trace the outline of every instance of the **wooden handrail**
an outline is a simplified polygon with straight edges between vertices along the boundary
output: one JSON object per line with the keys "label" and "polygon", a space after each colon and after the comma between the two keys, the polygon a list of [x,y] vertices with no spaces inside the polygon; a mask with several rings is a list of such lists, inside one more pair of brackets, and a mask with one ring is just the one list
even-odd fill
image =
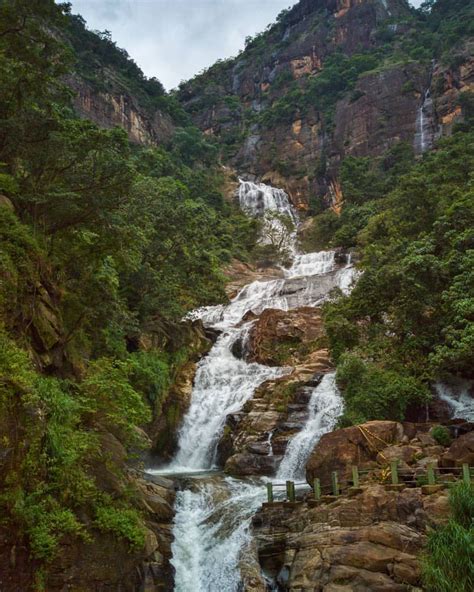
{"label": "wooden handrail", "polygon": [[[426,468],[425,476],[429,486],[438,485],[448,485],[456,481],[462,481],[469,484],[474,481],[472,475],[474,468],[465,463],[460,467],[435,467],[433,463],[429,463]],[[319,501],[324,491],[330,492],[333,496],[337,496],[341,494],[341,490],[345,490],[349,485],[357,489],[360,487],[360,477],[367,474],[370,470],[360,470],[357,465],[351,466],[352,479],[340,481],[337,470],[331,473],[331,485],[321,485],[320,478],[314,478],[312,486],[315,501]],[[299,486],[311,487],[307,482],[296,482],[289,480],[284,483],[274,483],[270,482],[266,483],[267,495],[267,499],[268,503],[274,503],[274,489],[281,488],[285,488],[287,501],[292,502],[296,502],[296,493],[295,488]],[[409,484],[418,484],[420,478],[424,475],[407,475],[408,479],[404,478],[404,471],[399,471],[398,465],[399,461],[395,460],[390,462],[390,473],[391,483],[394,489]],[[450,470],[455,470],[458,474],[454,481],[442,481],[443,473]],[[379,482],[386,483],[383,474]]]}

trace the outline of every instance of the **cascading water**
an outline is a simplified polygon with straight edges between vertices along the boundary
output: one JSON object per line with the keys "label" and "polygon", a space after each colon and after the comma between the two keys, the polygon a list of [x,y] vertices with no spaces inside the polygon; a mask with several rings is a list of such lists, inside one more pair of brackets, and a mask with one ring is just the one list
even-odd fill
{"label": "cascading water", "polygon": [[318,386],[313,389],[308,407],[309,415],[304,427],[290,440],[285,455],[280,464],[276,477],[276,481],[300,480],[305,478],[305,466],[310,454],[322,435],[334,429],[338,418],[343,412],[343,401],[336,384],[334,372],[324,376]]}
{"label": "cascading water", "polygon": [[420,155],[422,154],[431,148],[438,135],[438,130],[435,121],[435,110],[430,88],[432,75],[434,67],[434,63],[433,61],[428,87],[423,96],[422,102],[418,110],[416,120],[416,131],[414,139],[414,148],[415,154]]}
{"label": "cascading water", "polygon": [[452,413],[453,418],[474,422],[474,381],[458,379],[448,383],[437,383],[434,385],[436,393],[440,399],[447,403]]}
{"label": "cascading water", "polygon": [[238,194],[240,207],[255,217],[264,215],[269,212],[276,212],[282,215],[285,215],[296,224],[298,220],[297,216],[289,201],[287,194],[281,189],[275,188],[262,183],[258,184],[251,182],[240,180],[240,184]]}
{"label": "cascading water", "polygon": [[175,471],[186,472],[214,468],[215,452],[227,415],[240,410],[245,402],[250,398],[257,387],[266,380],[278,377],[285,373],[285,369],[267,367],[256,363],[250,364],[236,358],[232,352],[232,346],[239,339],[244,339],[248,324],[242,327],[229,329],[220,336],[208,355],[201,361],[196,374],[191,405],[179,432],[178,451],[173,462],[168,468]]}
{"label": "cascading water", "polygon": [[202,480],[190,488],[178,492],[175,508],[173,555],[172,563],[175,569],[175,591],[180,592],[233,592],[238,590],[240,578],[239,567],[242,551],[250,541],[249,532],[250,520],[265,499],[265,491],[262,482],[245,481],[218,476],[210,480]]}
{"label": "cascading water", "polygon": [[[240,579],[239,565],[243,559],[243,551],[250,542],[250,520],[265,498],[264,479],[234,479],[218,474],[202,474],[215,468],[217,446],[228,414],[238,412],[262,382],[290,372],[289,368],[272,368],[238,359],[232,353],[237,340],[244,343],[252,322],[241,322],[248,311],[258,314],[269,307],[285,310],[302,306],[314,306],[326,300],[335,287],[347,292],[356,276],[350,261],[343,269],[337,264],[334,251],[298,255],[296,247],[296,232],[280,220],[287,218],[296,226],[299,220],[284,191],[261,184],[240,182],[239,199],[241,208],[256,216],[263,216],[270,211],[278,215],[269,224],[283,224],[277,230],[287,232],[293,258],[292,266],[283,271],[284,278],[267,282],[256,281],[243,288],[228,305],[206,307],[192,312],[187,318],[200,318],[206,326],[222,332],[207,356],[201,360],[196,374],[190,407],[179,430],[177,454],[168,467],[149,472],[188,475],[185,489],[178,492],[175,507],[174,540],[172,547],[176,592],[238,592]],[[306,457],[322,433],[331,429],[343,406],[332,375],[326,375],[314,390],[310,399],[308,420],[302,431],[290,442],[279,473],[291,476],[300,474]],[[268,441],[271,454],[271,434]]]}

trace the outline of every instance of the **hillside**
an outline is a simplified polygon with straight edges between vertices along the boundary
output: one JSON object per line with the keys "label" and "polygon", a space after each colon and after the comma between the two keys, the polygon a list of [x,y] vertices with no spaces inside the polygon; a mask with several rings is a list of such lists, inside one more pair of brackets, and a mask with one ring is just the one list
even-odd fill
{"label": "hillside", "polygon": [[[341,161],[347,156],[381,156],[398,143],[405,142],[418,154],[432,146],[435,137],[450,133],[454,122],[460,117],[459,95],[473,85],[472,40],[472,2],[460,1],[437,1],[432,11],[424,13],[410,8],[405,0],[319,0],[299,3],[280,14],[275,24],[269,26],[266,31],[247,41],[246,48],[236,58],[219,62],[180,87],[178,97],[195,122],[205,133],[218,139],[224,159],[243,174],[252,175],[286,189],[297,207],[316,211],[330,204],[338,206],[345,197],[341,194],[339,172]],[[432,101],[426,100],[429,89]]]}
{"label": "hillside", "polygon": [[255,240],[255,225],[222,197],[224,178],[216,160],[216,150],[193,126],[179,127],[181,111],[156,80],[146,80],[136,66],[109,39],[87,32],[79,19],[70,16],[68,7],[53,2],[17,0],[0,5],[1,96],[0,103],[0,506],[0,589],[5,590],[60,590],[71,578],[79,590],[98,586],[135,588],[146,577],[166,585],[170,578],[169,549],[174,487],[166,480],[154,485],[143,480],[138,462],[158,436],[152,422],[163,420],[162,433],[174,429],[180,417],[178,408],[166,415],[162,411],[177,373],[194,362],[209,345],[202,331],[179,322],[190,308],[226,299],[221,268],[234,256],[245,259]]}

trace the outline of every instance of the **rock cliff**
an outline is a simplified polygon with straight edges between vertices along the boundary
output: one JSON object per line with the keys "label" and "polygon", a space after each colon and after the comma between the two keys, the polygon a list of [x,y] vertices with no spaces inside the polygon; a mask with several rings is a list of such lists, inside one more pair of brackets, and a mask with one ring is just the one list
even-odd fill
{"label": "rock cliff", "polygon": [[258,554],[263,570],[278,582],[281,590],[293,590],[327,592],[362,592],[368,590],[376,591],[404,592],[420,589],[420,569],[418,557],[425,543],[427,528],[446,519],[449,514],[446,493],[438,493],[431,496],[423,496],[420,489],[407,489],[399,493],[385,490],[383,485],[374,484],[369,486],[359,495],[316,507],[309,507],[305,504],[295,507],[268,507],[261,510],[254,518],[254,532],[257,540]]}
{"label": "rock cliff", "polygon": [[[373,421],[362,425],[338,430],[323,436],[316,446],[307,465],[307,476],[310,483],[316,475],[320,479],[323,495],[331,490],[331,472],[337,469],[344,494],[338,498],[324,495],[318,503],[308,495],[299,503],[266,503],[253,519],[253,530],[256,540],[256,553],[264,573],[278,585],[279,590],[303,590],[325,592],[363,591],[368,590],[402,592],[421,589],[420,558],[430,528],[446,521],[450,514],[447,491],[439,485],[425,485],[427,463],[432,464],[439,478],[448,481],[459,478],[462,462],[472,462],[472,431],[440,446],[428,424],[401,423],[390,421]],[[398,461],[401,485],[391,486],[384,470],[393,459]],[[357,465],[362,474],[360,487],[347,489],[353,465]]]}
{"label": "rock cliff", "polygon": [[76,113],[81,117],[92,121],[101,127],[106,128],[120,127],[124,129],[132,143],[157,145],[165,143],[171,139],[175,126],[170,115],[158,109],[147,109],[141,106],[135,95],[117,81],[112,71],[107,70],[102,74],[109,80],[108,89],[100,90],[85,79],[77,75],[68,78],[67,83],[73,91],[73,103]]}
{"label": "rock cliff", "polygon": [[321,316],[319,309],[302,307],[288,311],[267,309],[255,320],[242,353],[248,361],[255,361],[266,365],[287,366],[293,368],[289,375],[265,383],[258,388],[252,399],[248,401],[240,412],[228,416],[225,430],[219,446],[219,459],[228,473],[240,475],[262,474],[272,475],[281,460],[290,439],[302,426],[307,417],[309,400],[312,390],[321,380],[322,374],[332,368],[326,348]]}
{"label": "rock cliff", "polygon": [[[345,156],[380,156],[398,142],[407,142],[419,153],[420,125],[431,130],[426,142],[431,144],[438,135],[450,133],[453,123],[461,117],[460,93],[473,89],[472,52],[468,44],[456,52],[455,59],[438,61],[435,55],[416,58],[412,47],[417,36],[424,26],[405,0],[320,0],[311,2],[302,0],[291,9],[284,11],[267,31],[248,41],[245,50],[234,59],[218,62],[206,72],[181,86],[178,96],[196,124],[207,134],[216,137],[221,144],[224,159],[242,173],[286,189],[295,205],[304,210],[308,208],[313,199],[338,209],[343,198],[338,179],[339,164]],[[432,101],[428,110],[424,99],[429,88]]]}

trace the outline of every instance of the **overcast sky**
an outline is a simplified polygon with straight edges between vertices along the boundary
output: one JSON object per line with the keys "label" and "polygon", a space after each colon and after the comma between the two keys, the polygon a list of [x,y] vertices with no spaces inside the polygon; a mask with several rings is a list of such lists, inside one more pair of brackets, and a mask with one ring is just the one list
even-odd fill
{"label": "overcast sky", "polygon": [[[211,65],[218,59],[236,55],[244,45],[245,37],[261,31],[274,20],[281,10],[295,3],[291,0],[72,0],[73,12],[81,14],[91,29],[111,31],[114,41],[126,50],[148,77],[155,76],[169,89],[176,87],[180,81],[191,78],[202,69]],[[422,0],[410,0],[412,4],[419,5]]]}

